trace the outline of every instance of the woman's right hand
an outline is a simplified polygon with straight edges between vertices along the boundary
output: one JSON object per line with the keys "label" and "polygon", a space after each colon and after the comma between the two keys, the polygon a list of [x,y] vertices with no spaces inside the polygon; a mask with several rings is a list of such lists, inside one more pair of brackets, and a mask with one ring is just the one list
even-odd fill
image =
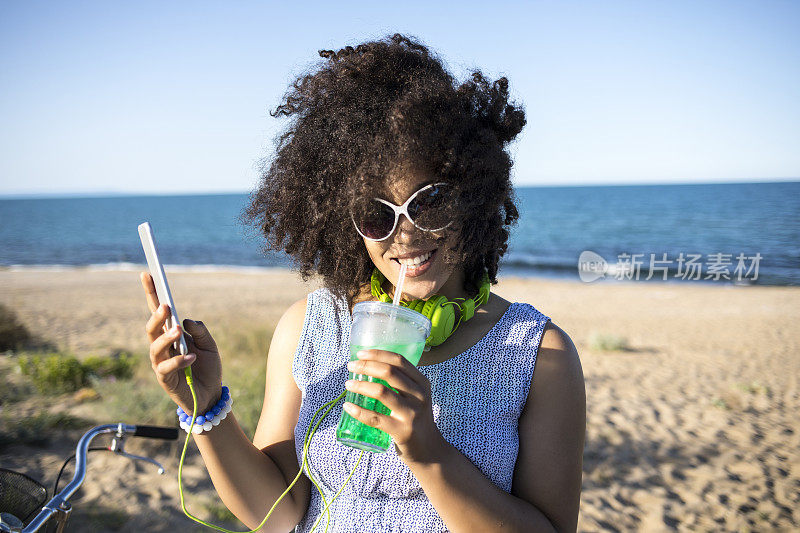
{"label": "woman's right hand", "polygon": [[159,383],[173,401],[187,413],[192,413],[193,401],[186,379],[184,368],[191,366],[199,414],[204,413],[218,401],[221,395],[221,360],[215,341],[203,323],[185,319],[183,322],[189,353],[185,356],[178,355],[172,345],[181,336],[181,328],[177,327],[165,332],[163,328],[169,315],[169,305],[160,304],[151,275],[143,271],[140,276],[151,314],[146,326],[147,335],[150,342],[150,355],[151,365]]}

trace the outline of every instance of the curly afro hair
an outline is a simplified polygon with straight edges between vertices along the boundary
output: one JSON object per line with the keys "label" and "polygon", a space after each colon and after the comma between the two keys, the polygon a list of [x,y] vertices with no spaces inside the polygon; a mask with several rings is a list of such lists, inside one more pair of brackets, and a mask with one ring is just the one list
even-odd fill
{"label": "curly afro hair", "polygon": [[351,303],[369,282],[373,267],[362,240],[353,227],[350,214],[354,201],[363,196],[373,197],[388,189],[387,177],[407,163],[422,164],[439,179],[452,185],[454,195],[451,232],[457,232],[457,245],[445,253],[446,262],[464,267],[464,290],[475,293],[485,272],[495,284],[498,262],[507,249],[508,227],[518,219],[510,178],[512,163],[506,147],[526,125],[523,107],[509,101],[508,80],[504,77],[490,83],[479,70],[473,71],[469,79],[459,84],[435,54],[415,39],[397,34],[387,38],[336,51],[323,50],[318,53],[326,60],[313,71],[295,80],[272,116],[289,118],[288,125],[278,137],[275,156],[264,162],[259,185],[251,196],[242,218],[266,236],[266,250],[282,250],[294,259],[304,279],[317,274],[328,288]]}

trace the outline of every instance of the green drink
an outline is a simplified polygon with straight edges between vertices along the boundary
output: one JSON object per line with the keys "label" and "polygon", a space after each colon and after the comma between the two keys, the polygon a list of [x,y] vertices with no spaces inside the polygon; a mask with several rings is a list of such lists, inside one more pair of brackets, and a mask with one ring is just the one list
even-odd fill
{"label": "green drink", "polygon": [[[421,314],[406,308],[380,302],[364,302],[354,306],[350,345],[351,361],[357,360],[356,352],[365,349],[378,349],[400,354],[416,366],[420,360],[430,328],[430,321]],[[388,449],[391,439],[389,435],[383,431],[364,424],[343,411],[337,429],[337,441],[356,448],[374,452],[382,452]],[[348,391],[345,400],[359,406],[388,416],[392,412],[383,404],[375,399]],[[350,372],[349,379],[380,383],[391,388],[384,380]]]}

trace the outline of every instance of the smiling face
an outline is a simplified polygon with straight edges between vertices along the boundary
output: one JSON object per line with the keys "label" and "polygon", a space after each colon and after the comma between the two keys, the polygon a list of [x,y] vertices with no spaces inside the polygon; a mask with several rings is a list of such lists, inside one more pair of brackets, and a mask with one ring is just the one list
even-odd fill
{"label": "smiling face", "polygon": [[[378,242],[364,239],[364,243],[371,260],[392,285],[397,286],[401,264],[405,263],[408,267],[403,288],[403,300],[426,299],[435,294],[444,294],[449,298],[464,297],[463,282],[463,273],[461,269],[447,263],[444,258],[448,248],[454,246],[456,237],[452,231],[430,232],[418,229],[405,216],[401,214],[393,233],[386,239]],[[424,186],[440,181],[432,174],[419,166],[403,168],[390,175],[388,191],[382,198],[400,206],[413,194]]]}

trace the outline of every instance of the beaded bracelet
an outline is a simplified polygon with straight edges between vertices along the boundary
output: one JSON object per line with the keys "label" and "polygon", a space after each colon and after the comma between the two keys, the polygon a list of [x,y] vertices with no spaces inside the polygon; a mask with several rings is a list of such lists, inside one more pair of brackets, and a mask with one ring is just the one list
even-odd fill
{"label": "beaded bracelet", "polygon": [[[233,402],[227,386],[223,386],[220,400],[210,409],[205,414],[196,416],[192,430],[192,434],[200,434],[204,431],[209,431],[227,417],[227,414],[231,411]],[[188,433],[191,425],[191,417],[182,408],[178,407],[176,412],[179,418],[181,428]]]}

